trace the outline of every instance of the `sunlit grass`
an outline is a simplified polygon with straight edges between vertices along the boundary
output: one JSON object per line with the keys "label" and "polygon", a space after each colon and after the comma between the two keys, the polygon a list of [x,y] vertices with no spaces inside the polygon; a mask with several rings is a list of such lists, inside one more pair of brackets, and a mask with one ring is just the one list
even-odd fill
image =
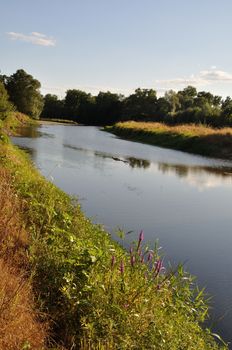
{"label": "sunlit grass", "polygon": [[127,122],[121,122],[112,126],[106,127],[106,130],[114,133],[120,136],[133,140],[160,146],[170,148],[176,149],[192,153],[195,153],[218,158],[232,159],[232,128],[225,128],[217,129],[201,125],[190,124],[171,126],[161,123],[152,123],[129,121]]}
{"label": "sunlit grass", "polygon": [[221,134],[222,135],[226,135],[228,134],[232,136],[232,128],[223,128],[217,129],[210,127],[205,126],[203,125],[189,124],[170,126],[162,123],[142,122],[129,121],[127,122],[120,122],[114,125],[120,128],[131,129],[141,131],[139,130],[143,130],[147,132],[166,132],[179,133],[191,135],[196,136]]}

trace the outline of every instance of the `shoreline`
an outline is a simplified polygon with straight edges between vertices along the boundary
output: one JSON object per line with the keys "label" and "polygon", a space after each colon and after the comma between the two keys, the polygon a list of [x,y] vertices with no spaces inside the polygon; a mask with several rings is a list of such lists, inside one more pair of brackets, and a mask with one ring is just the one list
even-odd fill
{"label": "shoreline", "polygon": [[79,124],[71,120],[53,119],[39,119],[38,122],[39,125],[54,125],[52,124],[57,125],[79,125]]}
{"label": "shoreline", "polygon": [[232,128],[216,129],[193,125],[169,126],[159,123],[146,123],[130,121],[113,124],[115,125],[103,127],[105,131],[110,132],[118,136],[128,140],[152,145],[181,151],[213,158],[231,161],[232,159]]}

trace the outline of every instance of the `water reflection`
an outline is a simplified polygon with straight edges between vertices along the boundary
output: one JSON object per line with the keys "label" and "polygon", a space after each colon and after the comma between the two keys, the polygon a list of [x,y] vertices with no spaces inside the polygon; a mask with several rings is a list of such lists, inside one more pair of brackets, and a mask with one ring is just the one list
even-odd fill
{"label": "water reflection", "polygon": [[185,177],[189,175],[189,173],[198,174],[211,173],[217,175],[223,179],[225,177],[231,177],[232,175],[232,168],[228,167],[214,168],[215,167],[202,166],[198,166],[192,165],[194,166],[188,166],[181,164],[180,164],[159,163],[158,164],[158,168],[161,172],[165,174],[166,173],[173,172],[180,177]]}
{"label": "water reflection", "polygon": [[220,168],[204,166],[188,166],[181,164],[158,163],[158,170],[165,174],[173,173],[186,182],[190,185],[196,188],[201,191],[208,188],[213,188],[221,186],[223,182],[223,184],[227,184],[232,185],[232,167],[220,167]]}
{"label": "water reflection", "polygon": [[227,183],[232,183],[232,167],[228,166],[218,166],[216,167],[204,165],[187,164],[176,164],[165,162],[153,162],[146,159],[136,157],[128,156],[117,156],[113,153],[103,152],[76,146],[68,144],[63,144],[64,148],[68,148],[82,153],[87,156],[98,157],[105,160],[112,160],[119,163],[127,165],[133,169],[148,169],[152,166],[152,170],[157,171],[157,170],[163,174],[175,174],[179,178],[185,180],[189,184],[196,187],[201,190],[205,188],[220,186],[222,182]]}
{"label": "water reflection", "polygon": [[19,135],[19,137],[33,138],[37,138],[42,136],[47,137],[53,138],[55,136],[49,133],[43,132],[39,129],[41,127],[32,125],[33,126],[28,126],[18,127],[16,130],[17,135]]}
{"label": "water reflection", "polygon": [[67,148],[85,153],[88,155],[91,155],[105,159],[110,159],[115,161],[120,162],[127,164],[132,168],[141,168],[145,169],[150,167],[151,162],[145,159],[142,159],[134,157],[117,157],[112,154],[104,152],[97,151],[89,149],[81,148],[83,147],[78,147],[71,145],[67,144],[63,144],[64,147]]}
{"label": "water reflection", "polygon": [[135,168],[141,168],[145,169],[149,168],[151,163],[147,160],[143,159],[139,159],[134,157],[130,157],[126,158],[127,161],[130,166],[130,167]]}
{"label": "water reflection", "polygon": [[35,159],[37,154],[37,150],[36,149],[24,146],[20,146],[20,150],[21,149],[27,153],[32,159]]}

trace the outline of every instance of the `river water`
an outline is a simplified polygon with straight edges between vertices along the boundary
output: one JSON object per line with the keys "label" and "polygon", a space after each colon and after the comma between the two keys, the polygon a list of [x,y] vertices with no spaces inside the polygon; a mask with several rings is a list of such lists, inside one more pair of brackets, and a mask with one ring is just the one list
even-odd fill
{"label": "river water", "polygon": [[25,129],[22,137],[12,138],[14,143],[28,150],[35,164],[44,176],[71,195],[77,195],[84,211],[95,222],[103,224],[116,240],[116,230],[134,231],[126,236],[125,247],[137,237],[139,230],[144,229],[146,240],[152,244],[158,239],[165,254],[165,261],[175,263],[184,262],[186,270],[197,276],[198,286],[205,287],[211,298],[211,327],[228,341],[232,341],[232,166],[232,162],[222,161],[120,139],[95,127],[88,126],[56,125],[41,125],[38,129]]}

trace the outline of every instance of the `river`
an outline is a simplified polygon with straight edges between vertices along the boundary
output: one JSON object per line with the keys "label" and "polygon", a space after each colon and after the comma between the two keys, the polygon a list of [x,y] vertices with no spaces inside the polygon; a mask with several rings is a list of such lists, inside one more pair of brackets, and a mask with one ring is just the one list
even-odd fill
{"label": "river", "polygon": [[210,326],[228,341],[232,341],[232,198],[232,162],[222,161],[120,139],[94,126],[54,125],[42,125],[37,129],[25,129],[21,137],[12,137],[13,142],[29,152],[34,163],[44,176],[68,193],[78,197],[84,211],[95,222],[103,224],[116,240],[116,230],[134,231],[125,236],[125,246],[128,247],[129,241],[134,240],[142,228],[145,233],[146,241],[152,245],[157,239],[165,255],[166,264],[169,260],[174,264],[183,262],[187,270],[197,276],[198,286],[206,288],[206,292],[212,297],[210,304],[212,306]]}

